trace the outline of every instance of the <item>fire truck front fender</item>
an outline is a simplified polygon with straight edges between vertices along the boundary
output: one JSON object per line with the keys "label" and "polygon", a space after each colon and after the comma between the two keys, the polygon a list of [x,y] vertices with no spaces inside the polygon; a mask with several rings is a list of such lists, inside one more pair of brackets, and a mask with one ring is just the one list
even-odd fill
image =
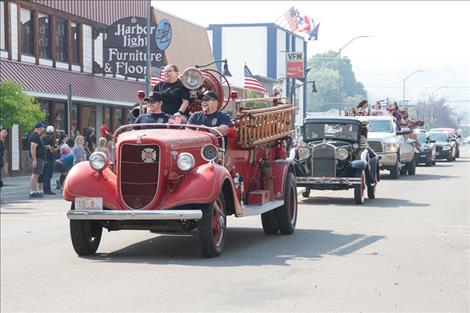
{"label": "fire truck front fender", "polygon": [[63,194],[64,200],[72,201],[77,197],[103,197],[103,206],[111,209],[115,209],[119,207],[117,200],[118,198],[117,194],[116,175],[108,168],[101,172],[97,172],[91,168],[88,162],[80,162],[73,166],[68,174],[64,184]]}
{"label": "fire truck front fender", "polygon": [[238,215],[242,212],[234,185],[230,174],[225,167],[217,164],[204,164],[194,169],[181,180],[175,190],[171,192],[168,191],[161,204],[161,208],[169,208],[179,206],[197,204],[208,204],[214,202],[222,190],[224,190],[224,195],[228,203],[232,204],[229,211]]}

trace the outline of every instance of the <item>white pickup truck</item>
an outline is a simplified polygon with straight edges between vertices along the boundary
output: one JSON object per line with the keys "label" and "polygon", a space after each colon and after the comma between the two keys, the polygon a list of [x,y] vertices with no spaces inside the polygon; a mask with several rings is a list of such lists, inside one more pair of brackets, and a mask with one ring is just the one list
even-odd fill
{"label": "white pickup truck", "polygon": [[399,131],[394,117],[388,116],[365,116],[363,117],[358,117],[362,120],[367,120],[369,124],[368,139],[368,145],[381,157],[381,169],[385,169],[390,171],[391,178],[396,179],[401,175],[415,175],[416,167],[414,140],[410,138],[405,138],[405,135],[411,134],[411,130],[408,128],[403,128]]}

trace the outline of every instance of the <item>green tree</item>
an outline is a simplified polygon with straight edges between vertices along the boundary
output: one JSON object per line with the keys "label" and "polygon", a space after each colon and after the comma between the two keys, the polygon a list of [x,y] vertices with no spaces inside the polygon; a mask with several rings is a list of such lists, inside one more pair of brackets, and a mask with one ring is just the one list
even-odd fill
{"label": "green tree", "polygon": [[[307,107],[308,111],[326,111],[334,108],[338,108],[339,96],[339,60],[337,52],[329,50],[328,52],[317,54],[308,60],[308,65],[312,70],[308,73],[307,80],[315,80],[318,93],[314,94],[311,93],[311,85],[308,86],[307,95]],[[342,85],[342,102],[344,107],[350,107],[366,97],[367,99],[367,92],[362,83],[357,81],[353,70],[351,60],[346,57],[342,57],[341,61]]]}
{"label": "green tree", "polygon": [[17,123],[22,130],[31,130],[38,121],[44,120],[46,113],[42,111],[40,106],[36,100],[36,98],[28,95],[23,91],[21,86],[10,80],[7,80],[0,84],[0,126],[8,128]]}

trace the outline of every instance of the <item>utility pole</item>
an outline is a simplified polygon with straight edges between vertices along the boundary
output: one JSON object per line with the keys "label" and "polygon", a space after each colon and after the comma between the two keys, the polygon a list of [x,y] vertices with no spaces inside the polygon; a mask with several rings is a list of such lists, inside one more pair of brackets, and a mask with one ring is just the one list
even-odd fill
{"label": "utility pole", "polygon": [[403,80],[403,99],[402,103],[404,106],[405,102],[405,88],[406,80],[416,73],[423,72],[422,70],[417,70],[415,71],[410,74],[405,78]]}

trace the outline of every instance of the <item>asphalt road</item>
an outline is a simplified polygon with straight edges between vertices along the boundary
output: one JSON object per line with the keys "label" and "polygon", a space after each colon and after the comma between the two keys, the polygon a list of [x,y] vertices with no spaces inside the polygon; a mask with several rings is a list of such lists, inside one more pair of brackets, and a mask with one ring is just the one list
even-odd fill
{"label": "asphalt road", "polygon": [[264,236],[259,217],[228,218],[229,230],[224,253],[217,259],[202,259],[195,236],[158,235],[141,231],[105,232],[96,257],[80,258],[75,255],[69,237],[68,221],[64,214],[69,205],[58,196],[35,200],[25,199],[18,178],[5,192],[8,204],[1,207],[1,312],[286,312],[470,312],[470,223],[469,219],[470,151],[466,149],[462,157],[453,163],[442,162],[433,168],[419,167],[416,176],[391,180],[385,175],[378,188],[376,200],[367,200],[364,206],[353,205],[353,191],[327,192],[312,192],[312,198],[301,200],[297,229],[291,236]]}

